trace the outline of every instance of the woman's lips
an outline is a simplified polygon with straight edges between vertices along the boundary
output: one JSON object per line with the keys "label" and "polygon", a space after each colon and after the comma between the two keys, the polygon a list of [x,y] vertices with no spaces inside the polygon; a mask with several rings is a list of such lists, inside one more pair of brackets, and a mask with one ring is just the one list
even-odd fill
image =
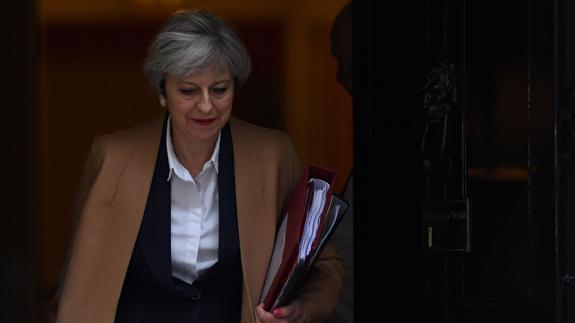
{"label": "woman's lips", "polygon": [[212,118],[208,119],[192,119],[194,122],[200,125],[205,126],[213,124],[215,122],[216,118]]}

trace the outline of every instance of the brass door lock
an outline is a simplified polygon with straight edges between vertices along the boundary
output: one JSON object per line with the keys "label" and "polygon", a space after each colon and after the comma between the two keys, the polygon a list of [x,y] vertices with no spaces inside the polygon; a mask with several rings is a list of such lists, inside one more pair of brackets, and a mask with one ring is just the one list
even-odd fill
{"label": "brass door lock", "polygon": [[426,201],[423,204],[423,239],[425,251],[460,251],[469,252],[471,248],[470,243],[470,216],[469,199],[465,200]]}

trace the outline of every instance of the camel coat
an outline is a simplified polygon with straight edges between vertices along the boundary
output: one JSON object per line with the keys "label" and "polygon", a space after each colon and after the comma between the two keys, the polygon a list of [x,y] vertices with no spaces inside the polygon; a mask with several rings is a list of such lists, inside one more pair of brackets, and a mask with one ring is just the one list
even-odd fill
{"label": "camel coat", "polygon": [[[56,323],[113,323],[116,309],[132,252],[143,216],[160,142],[164,117],[157,117],[152,121],[127,130],[99,137],[94,140],[81,181],[75,206],[75,232],[69,252],[64,278],[55,299]],[[234,152],[237,216],[243,275],[242,311],[241,323],[256,322],[253,309],[258,305],[274,242],[276,225],[283,205],[291,188],[298,179],[301,169],[295,150],[288,136],[278,131],[263,128],[232,118],[230,123]],[[341,259],[336,256],[332,246],[328,246],[298,297],[308,312],[308,322],[322,322],[328,318],[340,293],[344,271]]]}

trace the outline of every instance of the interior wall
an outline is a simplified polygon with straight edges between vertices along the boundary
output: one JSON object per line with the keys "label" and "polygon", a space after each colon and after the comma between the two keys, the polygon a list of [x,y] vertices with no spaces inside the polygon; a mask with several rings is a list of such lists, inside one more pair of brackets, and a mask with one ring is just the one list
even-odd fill
{"label": "interior wall", "polygon": [[352,117],[351,100],[336,80],[336,62],[330,51],[330,24],[346,0],[296,1],[245,1],[221,0],[204,1],[154,0],[90,0],[86,1],[40,0],[38,13],[41,24],[41,52],[40,103],[38,116],[39,172],[40,265],[42,297],[42,316],[46,322],[49,299],[55,288],[69,238],[68,220],[76,183],[92,138],[101,134],[126,128],[162,112],[155,95],[148,86],[141,70],[146,49],[161,23],[173,12],[181,8],[203,7],[223,17],[238,30],[253,59],[254,71],[234,102],[234,115],[260,125],[281,129],[291,136],[303,162],[320,164],[339,171],[335,191],[342,189],[352,166]]}

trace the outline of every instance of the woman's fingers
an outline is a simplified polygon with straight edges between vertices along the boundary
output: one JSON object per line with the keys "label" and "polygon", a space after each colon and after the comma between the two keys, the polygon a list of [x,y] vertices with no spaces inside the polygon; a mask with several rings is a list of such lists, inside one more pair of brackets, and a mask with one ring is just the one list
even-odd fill
{"label": "woman's fingers", "polygon": [[273,315],[277,318],[288,318],[294,314],[295,310],[293,305],[289,305],[279,308],[277,308],[272,311]]}
{"label": "woman's fingers", "polygon": [[263,307],[263,302],[256,307],[255,312],[257,319],[261,321],[263,323],[272,323],[277,322],[277,320],[272,313],[265,311]]}
{"label": "woman's fingers", "polygon": [[263,309],[263,304],[258,305],[255,310],[256,315],[259,320],[263,323],[288,322],[305,322],[306,315],[303,309],[298,302],[292,302],[294,303],[278,308],[274,309],[272,312],[268,312]]}

